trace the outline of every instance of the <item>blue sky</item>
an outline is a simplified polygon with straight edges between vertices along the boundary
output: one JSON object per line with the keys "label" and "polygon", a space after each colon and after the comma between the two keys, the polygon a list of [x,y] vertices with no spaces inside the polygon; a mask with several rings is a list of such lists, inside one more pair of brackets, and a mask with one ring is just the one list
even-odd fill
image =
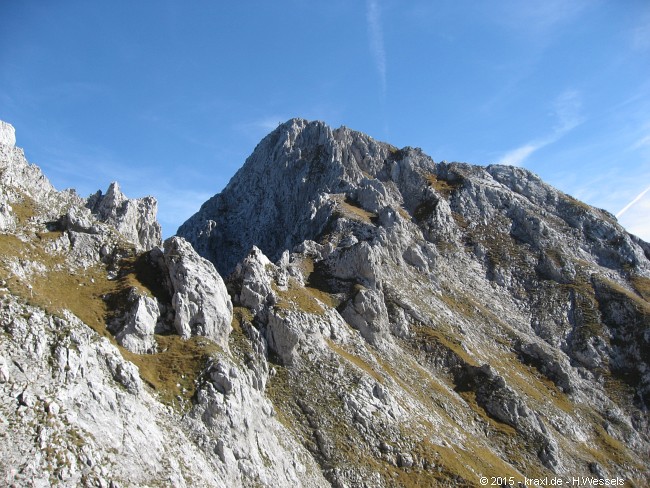
{"label": "blue sky", "polygon": [[650,185],[650,4],[647,0],[443,1],[352,0],[320,2],[301,0],[227,2],[166,0],[93,2],[85,0],[0,0],[0,118],[16,126],[18,143],[59,189],[73,187],[85,196],[117,179],[129,197],[153,194],[159,201],[159,218],[168,236],[210,196],[220,191],[266,133],[292,116],[323,120],[335,128],[342,124],[398,146],[420,146],[437,161],[464,161],[482,165],[501,162],[524,166],[565,192],[614,213],[630,231],[650,241],[650,191],[637,199]]}

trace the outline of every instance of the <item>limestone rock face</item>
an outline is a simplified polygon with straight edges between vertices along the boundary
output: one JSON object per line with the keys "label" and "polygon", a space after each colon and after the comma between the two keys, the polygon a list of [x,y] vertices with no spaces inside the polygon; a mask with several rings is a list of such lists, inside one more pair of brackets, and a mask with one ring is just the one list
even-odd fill
{"label": "limestone rock face", "polygon": [[14,201],[18,204],[20,196],[37,199],[44,199],[55,190],[37,166],[28,163],[21,148],[15,147],[15,132],[13,126],[0,121],[0,170],[0,182],[3,188],[3,192],[0,196],[0,203],[5,205],[4,213],[10,214],[16,211],[12,205],[7,206],[7,202]]}
{"label": "limestone rock face", "polygon": [[[511,467],[529,463],[548,473],[624,473],[632,479],[647,465],[630,450],[627,465],[610,459],[607,470],[582,450],[586,445],[607,451],[600,427],[584,418],[604,418],[608,437],[646,449],[650,442],[647,413],[648,357],[640,352],[648,340],[650,266],[648,244],[625,232],[610,213],[588,206],[548,185],[526,169],[495,165],[482,167],[461,163],[436,163],[416,147],[399,149],[345,128],[332,129],[323,123],[292,119],[265,137],[223,191],[209,200],[177,231],[224,274],[245,336],[284,369],[281,381],[270,377],[267,384],[282,384],[283,395],[270,394],[276,408],[299,424],[307,419],[312,433],[303,443],[311,449],[333,485],[386,484],[390,477],[358,459],[365,456],[414,473],[433,484],[458,476],[471,484],[477,481],[455,470],[439,446],[467,446],[474,454],[486,449]],[[509,455],[503,432],[519,446],[525,446],[518,461]],[[333,448],[354,438],[355,454],[349,457]],[[282,402],[288,391],[300,400],[298,410]],[[476,459],[466,461],[478,472],[499,468],[480,466]],[[414,392],[423,384],[429,385],[424,398]],[[345,441],[335,425],[347,425]]]}
{"label": "limestone rock face", "polygon": [[120,308],[116,317],[109,322],[108,327],[120,345],[137,354],[155,353],[159,350],[155,337],[157,333],[167,334],[175,333],[184,339],[199,336],[208,338],[227,350],[232,318],[232,304],[223,281],[210,262],[200,257],[188,243],[181,238],[173,237],[166,240],[162,248],[157,247],[140,255],[139,272],[150,273],[148,285],[154,285],[156,292],[133,286],[122,293]]}
{"label": "limestone rock face", "polygon": [[269,374],[264,337],[249,323],[242,322],[254,345],[245,361],[229,352],[232,306],[225,285],[212,264],[202,258],[182,238],[170,238],[161,249],[153,199],[127,200],[114,183],[107,192],[83,200],[72,191],[56,192],[37,167],[28,164],[21,149],[5,144],[0,146],[0,209],[0,398],[0,477],[7,486],[253,486],[263,482],[268,486],[328,486],[311,455],[279,421],[264,391]]}
{"label": "limestone rock face", "polygon": [[370,344],[377,345],[383,337],[383,340],[389,336],[389,321],[384,298],[380,291],[361,289],[356,294],[354,298],[342,314],[345,319],[351,326],[360,331],[361,334]]}
{"label": "limestone rock face", "polygon": [[0,438],[0,477],[8,486],[340,486],[475,486],[480,476],[512,477],[515,483],[534,476],[621,478],[631,486],[646,486],[650,443],[648,400],[650,393],[650,245],[624,231],[612,215],[570,198],[521,168],[436,162],[416,148],[397,148],[346,128],[332,129],[323,123],[292,119],[267,135],[222,193],[214,197],[161,246],[153,199],[127,200],[116,185],[85,200],[72,191],[57,192],[13,144],[0,144]]}
{"label": "limestone rock face", "polygon": [[185,422],[200,440],[198,444],[210,455],[216,455],[219,470],[229,486],[246,486],[252,478],[263,486],[296,486],[319,487],[330,486],[320,474],[316,463],[291,437],[285,426],[276,421],[273,405],[264,395],[264,382],[258,383],[261,378],[265,382],[266,374],[258,377],[259,372],[252,368],[241,369],[229,361],[221,360],[208,365],[201,377],[196,403]]}
{"label": "limestone rock face", "polygon": [[172,297],[172,306],[175,312],[174,325],[178,334],[185,338],[195,335],[205,336],[226,348],[228,343],[228,336],[231,330],[232,312],[232,304],[227,292],[224,282],[211,263],[198,255],[191,246],[183,238],[173,237],[164,242],[164,262],[168,271],[170,290]]}
{"label": "limestone rock face", "polygon": [[240,283],[241,289],[238,300],[244,306],[256,312],[260,311],[267,303],[272,296],[272,278],[269,272],[269,267],[273,266],[266,256],[254,245],[249,254],[237,267],[232,276],[232,281]]}
{"label": "limestone rock face", "polygon": [[[318,209],[321,205],[332,206],[334,201],[320,201],[324,189],[336,193],[337,188],[329,188],[330,183],[338,183],[345,169],[342,164],[329,164],[329,142],[332,138],[332,130],[323,123],[309,124],[305,121],[296,119],[284,124],[282,131],[275,131],[262,140],[253,154],[235,176],[224,193],[216,196],[204,204],[198,214],[184,224],[177,233],[192,243],[199,253],[214,262],[218,270],[225,275],[229,274],[254,244],[275,261],[283,249],[291,249],[309,235],[315,235],[325,225],[327,215]],[[268,171],[272,160],[284,165],[284,171]],[[241,222],[255,220],[256,224],[242,227]]]}
{"label": "limestone rock face", "polygon": [[146,197],[139,199],[128,199],[121,191],[117,182],[112,182],[104,195],[100,190],[88,199],[86,206],[102,221],[110,223],[121,233],[137,245],[139,250],[148,250],[161,244],[161,229],[156,219],[157,203],[153,197]]}
{"label": "limestone rock face", "polygon": [[160,309],[157,300],[151,297],[140,295],[132,289],[128,298],[130,308],[124,316],[119,318],[116,324],[110,324],[116,330],[116,339],[119,344],[132,352],[140,354],[151,353],[156,350],[156,344],[154,335],[158,321],[160,317]]}
{"label": "limestone rock face", "polygon": [[14,147],[16,142],[15,131],[14,127],[10,124],[0,120],[0,144],[5,145],[10,147]]}

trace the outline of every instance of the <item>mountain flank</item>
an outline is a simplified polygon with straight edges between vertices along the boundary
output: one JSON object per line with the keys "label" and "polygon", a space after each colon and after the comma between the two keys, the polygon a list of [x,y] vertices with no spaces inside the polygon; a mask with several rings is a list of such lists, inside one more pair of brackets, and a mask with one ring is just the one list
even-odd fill
{"label": "mountain flank", "polygon": [[435,162],[418,148],[400,149],[344,127],[333,130],[324,123],[292,118],[265,137],[223,191],[210,199],[170,238],[162,242],[154,198],[128,199],[116,184],[84,199],[73,190],[57,191],[16,145],[13,126],[0,124],[0,438],[0,478],[9,486],[481,486],[481,476],[530,478],[586,476],[598,480],[624,479],[626,486],[646,486],[649,480],[650,322],[650,245],[625,231],[610,213],[589,206],[551,187],[523,168]]}

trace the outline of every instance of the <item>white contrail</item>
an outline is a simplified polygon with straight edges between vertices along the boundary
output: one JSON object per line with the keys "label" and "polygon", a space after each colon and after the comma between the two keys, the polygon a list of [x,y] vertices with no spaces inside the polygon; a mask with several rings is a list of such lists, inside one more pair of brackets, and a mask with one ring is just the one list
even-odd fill
{"label": "white contrail", "polygon": [[638,195],[622,209],[616,214],[616,218],[620,218],[620,216],[624,214],[624,213],[641,199],[644,195],[650,191],[650,186],[649,186]]}
{"label": "white contrail", "polygon": [[371,52],[375,62],[380,78],[382,93],[385,97],[386,89],[386,58],[383,37],[383,32],[380,15],[380,9],[376,0],[368,0],[366,15],[368,27],[369,40]]}

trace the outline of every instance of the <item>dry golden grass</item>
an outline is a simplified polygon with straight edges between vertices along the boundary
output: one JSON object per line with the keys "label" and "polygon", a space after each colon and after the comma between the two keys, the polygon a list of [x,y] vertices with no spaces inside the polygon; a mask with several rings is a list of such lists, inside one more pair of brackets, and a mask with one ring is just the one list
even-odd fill
{"label": "dry golden grass", "polygon": [[650,302],[650,278],[642,277],[637,275],[633,275],[630,279],[630,281],[638,294],[646,301]]}
{"label": "dry golden grass", "polygon": [[23,224],[27,223],[30,219],[36,215],[38,206],[34,200],[26,194],[21,195],[22,200],[20,203],[16,203],[12,204],[13,211],[17,218],[19,224]]}
{"label": "dry golden grass", "polygon": [[435,190],[446,198],[449,198],[454,190],[458,188],[462,182],[452,182],[438,178],[436,175],[429,173],[424,176],[427,184]]}
{"label": "dry golden grass", "polygon": [[530,400],[539,404],[551,403],[554,407],[567,413],[571,413],[575,410],[575,406],[568,398],[553,382],[540,374],[534,367],[524,364],[513,353],[502,353],[500,356],[501,360],[495,366],[500,375],[504,377],[507,384]]}
{"label": "dry golden grass", "polygon": [[232,330],[228,338],[229,348],[234,357],[240,361],[244,358],[250,355],[253,355],[253,349],[251,343],[246,334],[242,326],[243,322],[253,323],[253,316],[250,310],[244,307],[238,306],[233,307],[233,316],[231,324]]}
{"label": "dry golden grass", "polygon": [[398,212],[401,216],[403,218],[406,220],[410,220],[411,219],[411,215],[409,214],[407,210],[400,206],[397,210]]}
{"label": "dry golden grass", "polygon": [[322,315],[326,313],[323,305],[328,307],[335,308],[340,304],[340,299],[324,291],[319,287],[322,281],[320,276],[314,270],[314,262],[309,258],[304,258],[299,265],[303,273],[307,286],[302,286],[293,278],[290,279],[286,290],[280,289],[277,285],[273,284],[273,289],[279,299],[276,308],[280,310],[295,310],[317,315]]}
{"label": "dry golden grass", "polygon": [[299,266],[303,275],[303,279],[306,284],[305,289],[311,296],[317,299],[328,307],[335,308],[339,306],[341,302],[341,299],[325,291],[325,278],[320,270],[316,269],[313,259],[309,257],[305,257],[300,260]]}
{"label": "dry golden grass", "polygon": [[323,315],[325,311],[314,295],[307,289],[299,285],[291,278],[287,289],[283,290],[274,285],[272,286],[278,298],[278,302],[274,305],[277,310],[292,311],[302,311],[310,314],[319,315]]}
{"label": "dry golden grass", "polygon": [[166,278],[158,267],[149,262],[148,253],[142,253],[138,255],[134,254],[123,259],[120,263],[120,268],[119,279],[121,288],[135,288],[142,294],[149,296],[155,297],[163,302],[171,302],[171,297],[165,285]]}
{"label": "dry golden grass", "polygon": [[30,304],[42,308],[51,314],[60,315],[63,309],[70,310],[89,326],[105,337],[112,337],[105,328],[105,321],[108,310],[103,299],[104,295],[115,291],[116,283],[108,280],[103,265],[71,272],[61,256],[48,253],[37,243],[23,242],[14,235],[0,235],[0,250],[3,256],[36,263],[45,267],[45,272],[36,274],[29,279],[29,283],[13,275],[8,268],[4,270],[10,290]]}
{"label": "dry golden grass", "polygon": [[363,209],[360,205],[344,195],[341,194],[334,197],[337,202],[336,208],[340,215],[351,220],[360,221],[372,225],[374,220],[376,219],[376,215]]}
{"label": "dry golden grass", "polygon": [[291,432],[301,437],[305,437],[299,430],[300,423],[296,419],[294,394],[289,381],[289,373],[287,368],[277,365],[275,367],[275,375],[268,379],[266,385],[265,393],[274,405],[278,420]]}
{"label": "dry golden grass", "polygon": [[186,403],[195,393],[195,380],[204,368],[208,359],[222,350],[218,345],[206,338],[195,336],[186,340],[176,335],[155,335],[160,352],[152,354],[135,354],[123,348],[119,348],[125,359],[134,363],[138,368],[142,379],[157,393],[160,400],[167,405],[171,405],[182,411]]}
{"label": "dry golden grass", "polygon": [[634,277],[630,279],[637,294],[612,281],[604,278],[599,278],[600,284],[605,286],[611,295],[618,300],[626,300],[632,303],[637,312],[650,320],[650,304],[643,294],[649,291],[646,287],[650,284],[650,280],[639,277]]}
{"label": "dry golden grass", "polygon": [[578,313],[577,315],[580,321],[577,333],[585,340],[594,335],[602,335],[603,331],[603,326],[599,310],[599,305],[593,287],[588,279],[582,276],[577,276],[574,283],[559,286],[568,292]]}
{"label": "dry golden grass", "polygon": [[646,301],[650,302],[650,278],[642,277],[637,275],[633,275],[630,279],[630,281],[638,294]]}
{"label": "dry golden grass", "polygon": [[378,383],[382,383],[385,381],[380,374],[376,371],[374,367],[358,356],[349,352],[339,345],[329,339],[325,339],[329,347],[340,356],[375,379]]}
{"label": "dry golden grass", "polygon": [[87,325],[100,335],[107,338],[118,347],[123,357],[138,366],[141,378],[158,393],[162,402],[179,407],[194,394],[194,380],[203,367],[208,356],[220,350],[218,346],[205,338],[182,339],[178,336],[154,335],[160,351],[154,354],[142,355],[132,353],[118,345],[106,326],[107,321],[122,314],[128,305],[126,298],[133,286],[141,293],[169,300],[156,270],[147,265],[145,255],[133,256],[122,261],[121,271],[117,279],[109,280],[104,266],[99,264],[92,267],[71,269],[62,256],[48,252],[44,247],[47,242],[60,236],[60,232],[39,232],[37,241],[25,242],[12,235],[0,234],[0,252],[4,258],[31,262],[43,266],[46,271],[34,273],[26,282],[12,274],[5,261],[0,266],[10,292],[32,305],[41,308],[51,315],[60,316],[64,310],[69,310]]}

